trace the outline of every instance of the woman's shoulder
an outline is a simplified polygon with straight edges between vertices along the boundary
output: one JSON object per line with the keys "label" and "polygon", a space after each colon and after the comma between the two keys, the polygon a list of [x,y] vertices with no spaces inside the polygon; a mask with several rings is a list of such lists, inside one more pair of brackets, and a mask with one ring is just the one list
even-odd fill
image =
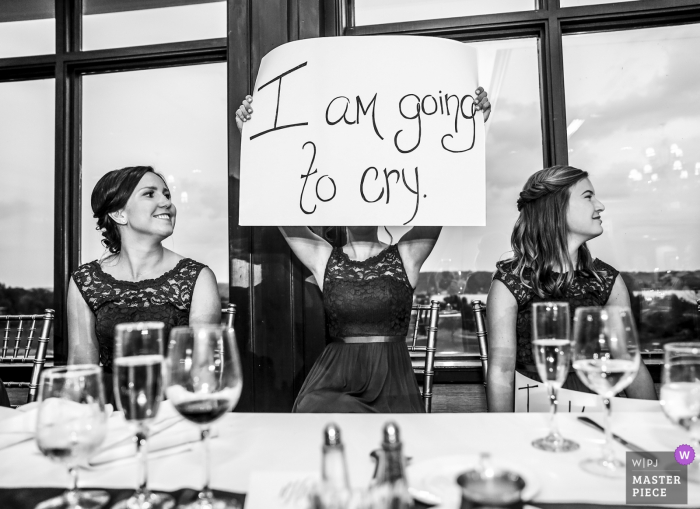
{"label": "woman's shoulder", "polygon": [[493,280],[497,280],[504,284],[509,291],[513,294],[519,306],[522,306],[532,298],[532,289],[522,280],[527,277],[529,269],[524,269],[521,276],[514,260],[503,260],[496,263],[496,270],[493,275]]}
{"label": "woman's shoulder", "polygon": [[616,277],[619,273],[619,271],[610,265],[600,259],[596,258],[593,262],[593,269],[598,273],[604,276],[611,276]]}
{"label": "woman's shoulder", "polygon": [[94,260],[80,265],[71,275],[71,276],[77,286],[80,288],[86,285],[91,285],[97,278],[98,280],[101,270],[99,260]]}

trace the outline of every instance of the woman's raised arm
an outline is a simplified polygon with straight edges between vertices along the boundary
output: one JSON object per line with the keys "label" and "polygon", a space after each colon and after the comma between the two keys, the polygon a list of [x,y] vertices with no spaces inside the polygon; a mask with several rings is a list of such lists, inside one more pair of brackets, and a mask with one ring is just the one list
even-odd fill
{"label": "woman's raised arm", "polygon": [[305,226],[280,226],[279,229],[287,242],[294,253],[301,261],[312,273],[320,288],[323,289],[323,278],[328,260],[332,251],[332,247],[328,242]]}

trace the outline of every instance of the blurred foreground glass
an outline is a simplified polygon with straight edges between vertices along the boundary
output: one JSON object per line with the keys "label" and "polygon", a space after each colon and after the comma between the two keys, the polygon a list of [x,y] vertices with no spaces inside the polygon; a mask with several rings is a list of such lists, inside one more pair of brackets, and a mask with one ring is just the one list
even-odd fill
{"label": "blurred foreground glass", "polygon": [[0,58],[17,57],[51,54],[55,53],[55,17],[54,0],[21,0],[9,1],[5,0],[0,3]]}
{"label": "blurred foreground glass", "polygon": [[147,460],[150,425],[156,417],[163,395],[163,386],[162,375],[164,359],[163,350],[164,324],[160,322],[139,322],[137,323],[123,323],[116,326],[115,331],[114,370],[114,389],[117,406],[124,414],[125,419],[136,425],[135,441],[139,467],[138,477],[140,485],[131,497],[118,503],[114,508],[121,509],[166,509],[174,506],[174,500],[170,495],[153,493],[148,488],[148,465]]}
{"label": "blurred foreground glass", "polygon": [[83,0],[83,50],[92,50],[157,44],[217,38],[225,38],[227,34],[227,2],[223,0],[195,0],[188,3],[180,1],[174,6],[171,0],[150,0],[146,3],[149,8],[139,7],[137,2],[106,2],[102,0]]}
{"label": "blurred foreground glass", "polygon": [[[693,338],[692,322],[694,314],[692,294],[700,289],[700,202],[697,198],[700,193],[700,110],[697,106],[697,85],[700,81],[700,67],[696,63],[700,48],[700,23],[683,25],[563,36],[567,131],[570,164],[589,172],[597,194],[606,207],[603,217],[605,233],[588,244],[594,255],[620,270],[630,293],[639,331],[641,348],[661,353],[663,343]],[[644,301],[658,292],[665,292],[666,314],[645,306]]]}
{"label": "blurred foreground glass", "polygon": [[686,430],[690,436],[691,445],[695,452],[695,462],[688,467],[688,475],[690,479],[700,479],[700,342],[693,343],[669,343],[664,346],[664,363],[660,396],[660,403],[665,414],[672,422]]}
{"label": "blurred foreground glass", "polygon": [[85,463],[105,439],[107,431],[107,418],[101,368],[94,365],[74,365],[43,370],[40,378],[38,399],[40,403],[37,416],[36,439],[38,447],[43,454],[52,460],[62,463],[67,466],[71,479],[70,488],[64,495],[47,500],[38,505],[36,509],[96,509],[104,506],[110,500],[107,491],[89,490],[78,490],[78,468]]}
{"label": "blurred foreground glass", "polygon": [[242,388],[242,376],[239,355],[233,329],[216,325],[198,325],[187,327],[176,327],[171,330],[166,366],[168,373],[166,395],[180,414],[200,427],[205,469],[204,485],[196,501],[186,506],[187,509],[238,509],[238,504],[234,501],[215,499],[210,488],[210,464],[208,440],[211,424],[233,408],[239,400]]}
{"label": "blurred foreground glass", "polygon": [[627,307],[610,306],[606,307],[580,307],[575,311],[573,349],[573,365],[579,377],[587,387],[601,396],[604,409],[605,439],[602,458],[585,460],[582,465],[585,471],[606,476],[621,476],[625,474],[624,463],[615,457],[612,447],[610,420],[611,416],[611,398],[630,384],[636,376],[641,363],[637,334],[631,310]]}
{"label": "blurred foreground glass", "polygon": [[493,0],[486,2],[479,0],[432,0],[428,2],[424,0],[354,0],[355,26],[438,19],[509,12],[535,10],[535,0]]}
{"label": "blurred foreground glass", "polygon": [[570,319],[569,303],[560,302],[541,302],[532,305],[532,343],[533,355],[539,375],[549,392],[550,402],[550,432],[546,437],[533,441],[532,445],[538,449],[553,452],[566,452],[575,450],[579,448],[579,444],[563,437],[560,433],[556,424],[557,403],[557,393],[564,383],[568,375],[571,358]]}
{"label": "blurred foreground glass", "polygon": [[226,235],[211,235],[212,231],[228,232],[228,185],[226,95],[226,63],[212,64],[83,76],[83,95],[81,217],[81,264],[100,258],[106,253],[90,207],[90,197],[95,184],[108,171],[134,165],[149,165],[164,176],[178,213],[175,233],[163,242],[164,247],[209,266],[217,276],[222,305],[228,302],[229,280],[228,240]]}

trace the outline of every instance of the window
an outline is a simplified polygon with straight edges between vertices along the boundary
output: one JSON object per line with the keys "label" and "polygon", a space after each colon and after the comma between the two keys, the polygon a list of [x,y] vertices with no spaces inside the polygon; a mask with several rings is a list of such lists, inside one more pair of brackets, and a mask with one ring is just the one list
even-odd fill
{"label": "window", "polygon": [[[165,6],[160,8],[142,8],[144,2],[126,1],[84,0],[83,34],[83,50],[91,50],[165,43],[226,37],[226,2],[222,0],[203,2],[199,1],[183,2],[175,2],[164,0],[149,2],[150,6],[161,4]],[[181,5],[187,3],[193,5]]]}
{"label": "window", "polygon": [[[26,314],[43,313],[45,309],[53,307],[54,268],[53,264],[54,238],[54,97],[55,83],[53,79],[22,82],[0,83],[0,173],[2,177],[2,198],[0,202],[0,306],[0,314]],[[49,353],[54,348],[50,342]]]}
{"label": "window", "polygon": [[0,10],[0,58],[19,57],[55,53],[55,25],[54,4],[53,0],[3,0]]}
{"label": "window", "polygon": [[493,0],[486,2],[478,0],[433,0],[429,2],[422,0],[355,0],[354,5],[356,26],[422,20],[429,20],[436,19],[531,10],[535,9],[535,0]]}
{"label": "window", "polygon": [[700,129],[700,114],[697,84],[700,80],[700,67],[693,64],[700,49],[700,24],[570,36],[563,38],[570,164],[590,172],[597,195],[607,207],[603,214],[605,233],[590,243],[592,253],[622,271],[639,321],[642,347],[649,350],[659,349],[664,342],[695,338],[696,299],[700,290]]}

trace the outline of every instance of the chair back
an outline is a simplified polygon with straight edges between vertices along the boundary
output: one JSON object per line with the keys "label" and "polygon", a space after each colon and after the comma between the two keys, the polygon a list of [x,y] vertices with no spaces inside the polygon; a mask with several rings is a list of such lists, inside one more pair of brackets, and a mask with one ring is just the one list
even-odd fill
{"label": "chair back", "polygon": [[[423,370],[424,378],[422,396],[425,410],[428,414],[432,412],[432,401],[434,377],[434,370],[437,338],[438,332],[439,308],[439,301],[433,300],[430,305],[413,305],[411,310],[416,312],[411,344],[407,347],[409,351],[425,351],[425,362]],[[425,347],[420,346],[416,346],[419,330],[422,325],[425,329],[427,338]]]}
{"label": "chair back", "polygon": [[234,324],[236,312],[236,304],[229,304],[227,308],[222,309],[222,323],[225,323],[228,328],[234,328]]}
{"label": "chair back", "polygon": [[[37,342],[32,361],[33,363],[30,382],[2,381],[7,388],[28,388],[27,403],[35,401],[37,396],[39,377],[45,363],[49,339],[55,313],[53,309],[46,309],[45,314],[29,315],[0,315],[0,330],[2,330],[2,338],[0,346],[0,363],[16,364],[28,363],[35,338]],[[38,337],[36,331],[40,331]]]}
{"label": "chair back", "polygon": [[476,334],[478,342],[479,354],[482,367],[482,374],[484,382],[484,386],[486,386],[486,382],[488,369],[488,347],[486,323],[486,306],[479,300],[474,300],[472,303],[472,310],[474,315]]}

